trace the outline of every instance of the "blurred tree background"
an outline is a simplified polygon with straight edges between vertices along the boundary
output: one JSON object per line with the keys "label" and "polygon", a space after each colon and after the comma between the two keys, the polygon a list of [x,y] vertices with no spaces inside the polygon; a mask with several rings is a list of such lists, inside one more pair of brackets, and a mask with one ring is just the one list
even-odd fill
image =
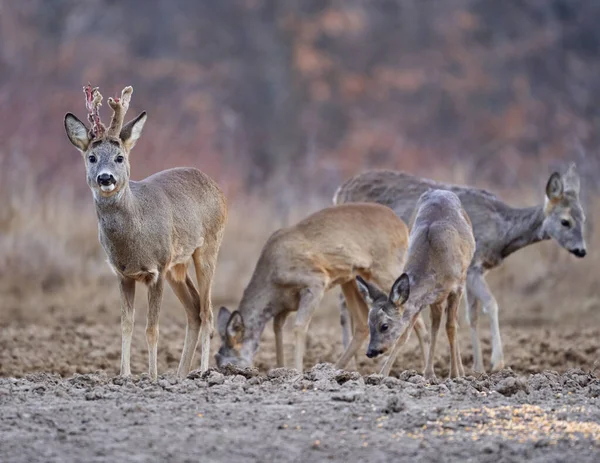
{"label": "blurred tree background", "polygon": [[66,111],[85,117],[82,88],[88,81],[100,88],[106,99],[128,84],[135,87],[130,117],[142,110],[149,111],[149,122],[133,156],[133,177],[138,179],[160,169],[178,165],[195,165],[227,185],[230,194],[258,187],[280,176],[286,187],[331,193],[344,178],[368,167],[391,167],[427,174],[433,166],[450,169],[459,162],[465,166],[466,181],[483,181],[507,188],[540,176],[545,179],[550,168],[568,159],[577,160],[591,180],[600,171],[596,149],[599,135],[600,53],[599,0],[230,0],[226,1],[200,0],[9,0],[0,2],[0,154],[4,171],[22,169],[42,188],[61,177],[77,190],[85,188],[81,165],[61,126]]}

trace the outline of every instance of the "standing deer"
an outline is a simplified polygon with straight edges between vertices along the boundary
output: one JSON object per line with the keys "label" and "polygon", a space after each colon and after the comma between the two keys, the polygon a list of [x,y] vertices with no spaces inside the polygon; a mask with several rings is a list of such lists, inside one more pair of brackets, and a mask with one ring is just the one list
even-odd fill
{"label": "standing deer", "polygon": [[[183,377],[190,371],[199,336],[201,341],[201,371],[208,369],[210,340],[213,330],[211,299],[211,286],[227,213],[225,198],[216,183],[196,168],[174,168],[157,173],[141,181],[130,181],[129,154],[140,136],[147,117],[145,111],[129,122],[123,125],[133,89],[127,86],[122,92],[120,99],[107,99],[114,113],[108,130],[101,122],[99,113],[102,97],[98,89],[88,85],[84,90],[91,129],[69,112],[65,117],[65,129],[70,142],[83,154],[88,184],[93,194],[98,220],[99,240],[108,257],[109,264],[118,277],[121,299],[122,351],[120,373],[124,376],[131,375],[130,360],[131,341],[134,322],[134,298],[136,280],[148,286],[148,312],[146,334],[149,356],[149,375],[155,381],[157,377],[157,364],[158,322],[165,278],[186,310],[187,324],[183,350],[178,369],[178,376]],[[193,259],[199,289],[194,284],[187,271],[188,265]]]}
{"label": "standing deer", "polygon": [[[563,175],[555,171],[547,181],[544,203],[534,207],[520,208],[511,207],[487,191],[465,186],[444,184],[410,175],[406,173],[383,170],[367,171],[348,180],[339,187],[334,197],[334,204],[354,202],[377,202],[391,207],[401,219],[408,221],[413,213],[417,200],[423,192],[430,188],[449,190],[457,194],[471,220],[476,243],[475,255],[468,271],[466,288],[467,316],[470,324],[474,356],[474,371],[484,372],[483,360],[477,328],[480,305],[490,318],[492,346],[492,371],[504,368],[504,358],[499,329],[497,303],[485,280],[485,274],[490,270],[499,266],[506,257],[524,247],[542,240],[553,239],[575,256],[582,258],[586,255],[586,246],[583,234],[585,215],[579,199],[580,181],[573,163]],[[342,326],[345,331],[344,340],[348,337],[348,315],[342,304]]]}
{"label": "standing deer", "polygon": [[[217,324],[222,344],[216,356],[217,366],[222,367],[229,363],[244,366],[251,365],[266,324],[273,317],[276,348],[277,366],[284,365],[282,329],[287,316],[291,311],[297,311],[294,330],[295,338],[295,368],[302,372],[306,337],[310,321],[325,292],[332,287],[340,285],[355,327],[354,336],[336,366],[343,369],[368,336],[368,309],[358,291],[354,278],[359,274],[384,288],[390,288],[396,275],[401,272],[405,258],[408,236],[406,224],[387,207],[371,203],[367,204],[351,204],[326,208],[306,218],[294,226],[276,231],[266,242],[249,283],[244,292],[238,310],[231,313],[223,306],[219,311]],[[414,324],[425,359],[428,351],[429,338],[421,317]]]}
{"label": "standing deer", "polygon": [[449,191],[439,190],[429,190],[421,195],[416,206],[416,214],[410,232],[407,262],[403,273],[392,286],[389,297],[376,286],[357,276],[358,287],[369,307],[369,321],[370,339],[367,356],[373,358],[392,349],[381,371],[382,375],[387,376],[402,346],[408,338],[411,328],[425,307],[431,306],[431,343],[424,374],[427,379],[436,378],[433,367],[437,337],[444,308],[447,314],[446,328],[451,354],[450,377],[464,376],[458,342],[456,338],[459,303],[464,290],[468,268],[475,251],[475,241],[470,220],[457,195]]}

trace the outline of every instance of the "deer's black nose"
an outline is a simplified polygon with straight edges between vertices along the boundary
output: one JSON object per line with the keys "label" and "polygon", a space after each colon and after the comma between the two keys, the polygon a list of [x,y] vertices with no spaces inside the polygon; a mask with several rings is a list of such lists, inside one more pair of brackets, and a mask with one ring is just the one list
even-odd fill
{"label": "deer's black nose", "polygon": [[586,250],[581,248],[579,248],[571,250],[571,253],[575,255],[577,257],[582,258],[586,256]]}
{"label": "deer's black nose", "polygon": [[112,174],[104,173],[97,176],[97,183],[102,186],[108,186],[112,184],[116,183],[116,181]]}
{"label": "deer's black nose", "polygon": [[374,358],[381,354],[382,352],[382,350],[372,349],[374,348],[369,348],[366,354],[368,358]]}

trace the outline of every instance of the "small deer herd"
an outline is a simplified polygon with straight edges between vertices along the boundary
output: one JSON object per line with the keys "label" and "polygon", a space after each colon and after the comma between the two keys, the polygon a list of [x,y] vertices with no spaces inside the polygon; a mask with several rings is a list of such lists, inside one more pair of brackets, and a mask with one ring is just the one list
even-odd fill
{"label": "small deer herd", "polygon": [[[491,370],[503,369],[504,359],[498,321],[498,307],[484,276],[515,251],[541,240],[553,239],[578,258],[586,255],[583,227],[585,218],[579,198],[580,180],[573,163],[564,174],[554,172],[547,182],[543,205],[514,209],[487,191],[464,186],[443,184],[400,172],[376,170],[357,175],[340,186],[334,196],[334,205],[316,212],[295,225],[274,232],[265,244],[237,311],[220,307],[216,325],[222,342],[216,357],[217,365],[251,366],[267,321],[273,320],[277,365],[283,367],[283,327],[289,312],[297,312],[294,324],[295,368],[302,372],[308,327],[327,289],[341,286],[341,323],[345,350],[335,366],[344,369],[369,337],[367,356],[371,358],[389,352],[380,373],[387,375],[413,328],[420,343],[427,378],[434,378],[435,348],[442,316],[446,311],[446,330],[450,351],[450,377],[465,375],[457,339],[458,308],[464,292],[474,354],[474,372],[485,371],[477,328],[480,308],[490,317],[492,344]],[[130,154],[141,134],[147,118],[145,111],[124,124],[133,89],[127,86],[118,98],[107,100],[114,114],[107,129],[99,118],[102,96],[97,88],[84,87],[89,127],[69,112],[64,119],[68,139],[83,154],[88,184],[93,194],[98,221],[99,240],[118,279],[121,298],[121,375],[131,375],[130,357],[134,317],[135,282],[142,282],[148,287],[148,312],[146,330],[150,378],[157,379],[158,322],[165,279],[184,307],[187,317],[186,333],[177,375],[184,378],[190,372],[199,339],[201,347],[200,370],[207,371],[213,327],[211,288],[227,216],[226,199],[214,180],[194,168],[175,168],[160,172],[140,181],[130,180]],[[430,333],[426,329],[421,312],[430,307]],[[189,263],[194,262],[197,287],[188,273]]]}

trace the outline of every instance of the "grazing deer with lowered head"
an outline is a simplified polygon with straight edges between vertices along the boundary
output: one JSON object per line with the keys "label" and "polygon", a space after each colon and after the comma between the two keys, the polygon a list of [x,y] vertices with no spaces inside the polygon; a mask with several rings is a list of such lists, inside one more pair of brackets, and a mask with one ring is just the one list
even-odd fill
{"label": "grazing deer with lowered head", "polygon": [[[533,207],[519,208],[511,207],[487,191],[465,186],[443,184],[404,173],[385,170],[368,171],[351,178],[339,187],[334,197],[334,203],[339,204],[351,202],[377,202],[391,207],[397,215],[407,221],[413,213],[418,198],[427,188],[449,190],[457,194],[471,220],[476,243],[475,255],[468,270],[466,289],[467,314],[470,325],[474,356],[474,371],[484,372],[483,361],[477,327],[480,307],[490,316],[492,346],[492,371],[504,368],[504,358],[499,328],[497,303],[485,280],[485,274],[490,270],[499,266],[506,257],[524,247],[542,240],[553,239],[575,256],[582,258],[586,255],[586,246],[583,234],[585,216],[579,199],[580,181],[573,163],[564,174],[554,172],[547,181],[544,203]],[[347,313],[342,306],[342,319],[347,319]]]}
{"label": "grazing deer with lowered head", "polygon": [[[190,370],[199,335],[201,340],[201,370],[207,370],[209,360],[209,346],[213,328],[211,300],[211,286],[227,213],[225,198],[216,183],[196,168],[178,168],[162,171],[140,181],[130,181],[130,152],[139,138],[146,120],[146,112],[142,113],[128,123],[123,124],[132,93],[132,87],[125,87],[119,99],[107,99],[114,113],[108,130],[101,122],[99,113],[102,97],[97,88],[84,87],[91,129],[69,112],[65,117],[65,127],[69,140],[83,154],[88,184],[93,193],[98,220],[99,240],[108,257],[108,262],[118,277],[121,299],[122,352],[120,374],[126,376],[130,375],[130,352],[134,318],[135,281],[147,284],[149,306],[146,333],[149,355],[149,373],[152,379],[157,379],[157,365],[158,321],[163,292],[164,280],[168,282],[187,311],[187,324],[184,345],[178,371],[180,377],[186,376]],[[198,290],[186,270],[193,259],[198,285]]]}
{"label": "grazing deer with lowered head", "polygon": [[[242,366],[250,366],[257,351],[261,335],[267,322],[273,317],[276,348],[277,366],[284,366],[282,330],[286,317],[290,312],[297,311],[294,330],[295,338],[295,368],[302,372],[306,337],[310,321],[325,292],[332,287],[340,285],[355,327],[354,336],[336,366],[343,369],[368,336],[368,310],[357,289],[354,276],[360,275],[375,282],[381,287],[388,289],[403,266],[408,240],[406,224],[387,207],[372,203],[367,204],[351,204],[326,208],[306,218],[294,226],[276,231],[266,242],[249,283],[244,292],[238,310],[231,313],[223,306],[219,311],[217,324],[222,344],[216,356],[217,366],[222,367],[230,363]],[[420,317],[415,322],[415,329],[420,340],[424,359],[427,355],[429,340],[423,321]]]}
{"label": "grazing deer with lowered head", "polygon": [[450,377],[464,376],[458,341],[456,337],[459,304],[466,282],[467,270],[475,252],[475,243],[470,220],[456,193],[440,190],[430,190],[422,194],[416,205],[416,214],[411,228],[407,260],[403,273],[392,286],[389,297],[374,285],[357,276],[358,287],[369,307],[369,324],[370,338],[367,357],[375,357],[392,349],[380,373],[387,376],[402,346],[408,338],[412,325],[425,307],[431,306],[431,343],[424,374],[427,379],[435,378],[433,365],[437,338],[442,314],[446,307],[446,328],[451,354]]}

